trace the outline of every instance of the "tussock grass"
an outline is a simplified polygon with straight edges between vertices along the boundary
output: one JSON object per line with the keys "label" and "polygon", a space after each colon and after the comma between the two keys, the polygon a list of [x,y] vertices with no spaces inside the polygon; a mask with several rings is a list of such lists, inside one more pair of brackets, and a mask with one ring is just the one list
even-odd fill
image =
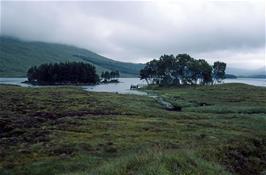
{"label": "tussock grass", "polygon": [[95,175],[108,174],[122,175],[127,174],[237,174],[259,174],[266,170],[266,116],[265,112],[266,102],[266,89],[242,84],[228,84],[222,85],[201,87],[171,88],[151,87],[145,90],[161,95],[164,99],[182,107],[182,111],[167,111],[152,98],[142,96],[87,92],[75,87],[24,88],[13,86],[0,86],[0,174],[67,174],[71,175],[82,174],[91,174]]}

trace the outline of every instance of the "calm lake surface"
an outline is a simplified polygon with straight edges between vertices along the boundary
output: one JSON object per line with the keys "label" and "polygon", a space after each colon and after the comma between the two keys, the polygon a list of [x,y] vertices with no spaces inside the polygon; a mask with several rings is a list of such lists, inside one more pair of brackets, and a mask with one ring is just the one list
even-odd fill
{"label": "calm lake surface", "polygon": [[264,78],[239,78],[235,79],[226,79],[225,78],[224,83],[241,83],[257,86],[262,86],[266,87],[266,79]]}
{"label": "calm lake surface", "polygon": [[[80,86],[83,88],[88,91],[101,92],[110,92],[124,94],[129,94],[146,95],[146,93],[144,92],[139,91],[135,90],[130,90],[130,86],[139,84],[142,85],[146,85],[146,82],[137,78],[119,78],[120,83],[104,84],[89,86]],[[256,86],[262,86],[266,87],[266,79],[254,78],[239,78],[237,79],[226,79],[225,78],[224,83],[243,83]],[[24,87],[32,87],[34,86],[27,84],[21,82],[28,80],[25,78],[0,78],[0,84],[7,84],[16,85]],[[38,86],[36,87],[40,87],[42,86]]]}
{"label": "calm lake surface", "polygon": [[30,87],[31,85],[23,83],[21,83],[27,80],[27,78],[0,78],[0,84],[5,84],[16,85],[24,87]]}
{"label": "calm lake surface", "polygon": [[99,84],[101,85],[87,86],[82,86],[85,90],[99,92],[111,92],[125,94],[133,94],[142,95],[146,95],[146,93],[144,92],[139,91],[135,90],[130,90],[130,86],[133,85],[138,85],[136,84],[142,85],[146,85],[146,84],[145,80],[141,80],[138,78],[119,78],[119,82],[121,83]]}

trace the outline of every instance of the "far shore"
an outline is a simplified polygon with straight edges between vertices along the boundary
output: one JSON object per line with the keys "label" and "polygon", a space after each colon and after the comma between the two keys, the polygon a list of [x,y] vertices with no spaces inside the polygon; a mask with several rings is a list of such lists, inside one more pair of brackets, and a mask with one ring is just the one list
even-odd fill
{"label": "far shore", "polygon": [[23,83],[35,86],[35,85],[38,86],[51,86],[56,85],[54,86],[61,85],[67,85],[84,86],[96,85],[103,84],[115,83],[119,83],[121,82],[117,79],[113,80],[105,80],[95,83],[87,83],[71,82],[44,82],[32,81],[28,81],[28,80],[21,82]]}

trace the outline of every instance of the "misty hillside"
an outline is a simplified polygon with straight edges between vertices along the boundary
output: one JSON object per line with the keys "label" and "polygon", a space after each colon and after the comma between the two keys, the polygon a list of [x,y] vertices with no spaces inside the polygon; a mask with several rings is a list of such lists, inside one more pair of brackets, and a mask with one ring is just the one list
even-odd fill
{"label": "misty hillside", "polygon": [[266,76],[266,71],[265,67],[260,67],[262,68],[252,70],[244,69],[229,67],[228,67],[226,71],[226,73],[231,74],[233,74],[237,76],[245,76],[250,77],[248,76],[252,77],[255,76],[253,77],[260,76]]}
{"label": "misty hillside", "polygon": [[93,64],[96,68],[98,73],[100,73],[105,70],[119,70],[122,77],[137,77],[139,70],[145,65],[141,64],[137,64],[121,62],[112,60],[92,52],[88,50],[79,48],[72,46],[60,44],[47,43],[41,42],[30,42],[12,38],[8,37],[0,37],[0,77],[15,76],[26,76],[27,69],[34,65],[39,65],[43,63],[56,62],[76,61],[79,62],[81,61],[86,62]]}

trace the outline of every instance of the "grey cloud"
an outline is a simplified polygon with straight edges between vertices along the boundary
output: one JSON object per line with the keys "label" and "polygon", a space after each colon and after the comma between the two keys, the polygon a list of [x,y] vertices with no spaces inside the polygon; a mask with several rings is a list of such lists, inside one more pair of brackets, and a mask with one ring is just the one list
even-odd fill
{"label": "grey cloud", "polygon": [[[14,36],[29,40],[65,43],[89,49],[98,53],[117,60],[135,62],[145,62],[152,58],[158,58],[161,54],[168,53],[182,53],[186,52],[196,56],[204,57],[211,61],[216,57],[233,64],[236,60],[241,65],[251,65],[254,67],[258,67],[264,64],[265,54],[265,2],[208,2],[203,1],[196,3],[188,2],[79,2],[1,2],[2,7],[1,18],[1,34]],[[234,62],[230,61],[234,57]]]}

